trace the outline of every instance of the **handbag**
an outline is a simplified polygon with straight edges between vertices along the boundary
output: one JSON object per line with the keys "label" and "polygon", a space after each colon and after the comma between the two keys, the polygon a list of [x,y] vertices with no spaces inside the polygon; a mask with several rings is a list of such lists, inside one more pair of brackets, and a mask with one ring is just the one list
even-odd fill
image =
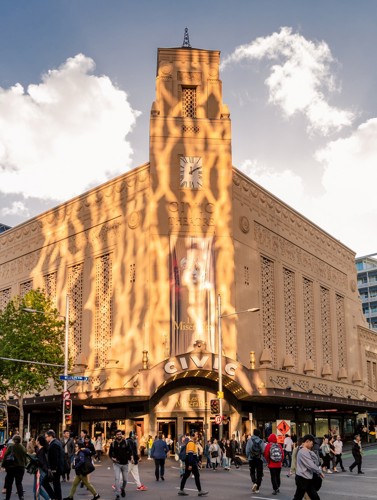
{"label": "handbag", "polygon": [[217,458],[218,456],[218,451],[215,450],[211,452],[211,458]]}
{"label": "handbag", "polygon": [[11,466],[14,465],[15,461],[15,458],[13,453],[13,449],[12,448],[8,456],[3,460],[2,465],[3,468],[6,469]]}
{"label": "handbag", "polygon": [[38,469],[38,460],[35,458],[29,455],[28,456],[29,461],[26,466],[26,471],[30,474],[34,475],[37,473]]}

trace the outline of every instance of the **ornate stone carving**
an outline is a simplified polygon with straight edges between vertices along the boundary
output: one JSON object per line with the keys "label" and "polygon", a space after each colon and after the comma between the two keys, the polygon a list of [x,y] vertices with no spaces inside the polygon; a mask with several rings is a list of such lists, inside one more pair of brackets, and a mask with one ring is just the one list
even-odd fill
{"label": "ornate stone carving", "polygon": [[97,258],[95,263],[96,275],[95,323],[94,341],[95,355],[95,367],[99,367],[104,368],[106,365],[107,353],[111,346],[112,320],[112,294],[113,290],[112,281],[112,257],[110,253]]}
{"label": "ornate stone carving", "polygon": [[68,274],[68,291],[70,299],[69,318],[70,323],[69,332],[69,336],[70,354],[73,359],[76,359],[81,352],[82,348],[82,319],[83,297],[83,273],[84,267],[82,263],[69,267]]}
{"label": "ornate stone carving", "polygon": [[202,77],[202,73],[200,72],[196,72],[178,71],[177,74],[177,80],[182,83],[190,85],[191,84],[195,84],[200,85],[201,83]]}
{"label": "ornate stone carving", "polygon": [[262,305],[262,311],[263,337],[264,349],[266,349],[270,352],[271,360],[276,367],[276,331],[275,316],[276,312],[275,301],[274,270],[274,263],[269,259],[262,256],[261,259],[261,283]]}
{"label": "ornate stone carving", "polygon": [[140,216],[139,212],[135,211],[131,213],[128,218],[128,225],[130,229],[134,229],[139,226],[140,222]]}
{"label": "ornate stone carving", "polygon": [[241,216],[239,220],[239,224],[240,228],[243,233],[248,233],[250,229],[250,224],[248,218],[245,216]]}
{"label": "ornate stone carving", "polygon": [[[306,364],[307,368],[303,367],[305,372],[314,372],[315,370],[316,351],[315,346],[315,330],[314,299],[313,282],[305,277],[303,279],[303,302],[304,322],[305,342]],[[309,367],[308,361],[311,362]]]}

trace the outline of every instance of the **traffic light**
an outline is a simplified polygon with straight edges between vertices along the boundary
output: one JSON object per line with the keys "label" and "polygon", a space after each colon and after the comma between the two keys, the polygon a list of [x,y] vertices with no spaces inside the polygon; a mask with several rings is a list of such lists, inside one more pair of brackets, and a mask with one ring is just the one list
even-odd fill
{"label": "traffic light", "polygon": [[220,409],[219,400],[217,399],[212,399],[210,402],[210,404],[211,414],[216,415],[220,413]]}
{"label": "traffic light", "polygon": [[72,400],[70,399],[66,399],[64,400],[63,411],[64,415],[72,415]]}
{"label": "traffic light", "polygon": [[69,427],[72,423],[72,415],[65,415],[64,419],[65,421],[65,426]]}

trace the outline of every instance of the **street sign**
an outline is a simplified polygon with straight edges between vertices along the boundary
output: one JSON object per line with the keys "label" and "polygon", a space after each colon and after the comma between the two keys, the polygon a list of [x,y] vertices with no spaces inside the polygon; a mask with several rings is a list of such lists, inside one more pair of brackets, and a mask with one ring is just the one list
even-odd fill
{"label": "street sign", "polygon": [[64,391],[62,394],[62,396],[63,400],[70,399],[71,394],[70,391],[66,390],[68,391]]}
{"label": "street sign", "polygon": [[216,415],[214,419],[216,425],[217,423],[218,425],[222,423],[223,417],[222,415]]}
{"label": "street sign", "polygon": [[84,376],[66,375],[61,375],[59,376],[60,380],[69,381],[67,380],[76,381],[88,381],[89,377],[88,376]]}
{"label": "street sign", "polygon": [[281,444],[283,444],[284,440],[286,434],[290,435],[291,433],[291,424],[290,420],[278,420],[276,421],[277,435],[277,442]]}

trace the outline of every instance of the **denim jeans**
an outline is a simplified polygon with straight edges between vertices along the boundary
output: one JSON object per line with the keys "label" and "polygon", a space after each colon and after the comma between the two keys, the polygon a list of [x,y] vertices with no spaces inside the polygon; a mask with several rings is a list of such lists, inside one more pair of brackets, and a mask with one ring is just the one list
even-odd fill
{"label": "denim jeans", "polygon": [[[120,464],[115,462],[114,461],[113,466],[115,477],[115,484],[116,494],[119,495],[121,494],[121,489],[125,489],[127,483],[128,467],[128,463],[126,464]],[[121,478],[122,475],[122,480]]]}
{"label": "denim jeans", "polygon": [[42,497],[46,500],[50,500],[50,495],[46,492],[42,484],[46,474],[43,470],[39,469],[39,490],[38,497],[36,493],[37,474],[34,475],[34,480],[33,489],[34,499],[36,500]]}

